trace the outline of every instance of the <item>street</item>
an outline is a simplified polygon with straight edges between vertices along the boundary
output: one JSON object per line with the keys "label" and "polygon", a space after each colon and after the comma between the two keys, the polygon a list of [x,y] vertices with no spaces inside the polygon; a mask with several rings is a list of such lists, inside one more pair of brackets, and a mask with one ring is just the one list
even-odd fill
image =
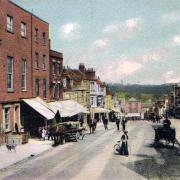
{"label": "street", "polygon": [[66,180],[70,179],[77,180],[114,179],[124,179],[126,180],[131,179],[135,180],[146,179],[180,179],[180,158],[177,147],[173,149],[169,147],[164,147],[156,149],[152,146],[154,136],[154,132],[151,122],[143,121],[137,121],[135,122],[129,121],[127,127],[129,138],[128,145],[129,143],[129,151],[130,155],[128,157],[124,156],[116,155],[113,152],[113,146],[120,138],[122,134],[122,131],[117,131],[115,124],[110,123],[108,131],[103,129],[102,125],[99,125],[95,133],[91,135],[87,134],[84,139],[77,142],[69,143],[56,147],[52,150],[46,152],[39,156],[35,156],[25,161],[9,167],[0,172],[0,179],[11,179],[15,180],[36,179],[57,179]]}

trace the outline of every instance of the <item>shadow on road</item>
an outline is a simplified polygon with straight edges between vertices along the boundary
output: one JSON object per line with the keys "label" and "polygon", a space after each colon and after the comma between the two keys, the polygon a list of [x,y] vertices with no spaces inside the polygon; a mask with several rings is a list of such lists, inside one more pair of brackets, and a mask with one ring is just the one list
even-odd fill
{"label": "shadow on road", "polygon": [[[158,148],[156,148],[157,154],[157,155],[150,156],[152,155],[138,154],[134,154],[133,156],[139,157],[137,161],[129,162],[126,164],[124,164],[124,166],[133,171],[148,179],[168,179],[168,177],[170,178],[179,179],[180,177],[180,170],[179,172],[180,166],[180,156],[178,153],[178,148],[172,148],[171,146],[167,147],[166,147],[162,145]],[[148,146],[153,148],[153,146],[152,144]]]}

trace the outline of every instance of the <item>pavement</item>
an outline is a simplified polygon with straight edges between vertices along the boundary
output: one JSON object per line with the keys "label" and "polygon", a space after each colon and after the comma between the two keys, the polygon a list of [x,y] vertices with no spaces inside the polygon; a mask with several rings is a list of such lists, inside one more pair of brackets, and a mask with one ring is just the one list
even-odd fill
{"label": "pavement", "polygon": [[[38,140],[40,139],[29,139],[29,142],[26,144],[21,145],[17,145],[16,149],[16,153],[14,150],[10,151],[9,152],[5,145],[0,146],[0,170],[6,168],[10,166],[26,160],[34,156],[37,156],[49,150],[53,149],[52,145],[53,143],[53,141],[47,141],[49,140],[43,141]],[[100,130],[104,129],[103,125],[102,123],[98,123],[97,126],[98,130]],[[89,131],[89,130],[88,127],[86,132],[88,135]],[[112,126],[111,124],[110,126]]]}
{"label": "pavement", "polygon": [[38,140],[40,139],[29,139],[29,141],[27,144],[19,145],[16,146],[16,153],[14,150],[10,151],[9,152],[5,145],[1,146],[0,147],[0,169],[2,169],[6,168],[11,165],[20,162],[29,158],[30,157],[39,155],[44,152],[49,150],[52,149],[52,141],[47,141],[49,140],[43,141]]}

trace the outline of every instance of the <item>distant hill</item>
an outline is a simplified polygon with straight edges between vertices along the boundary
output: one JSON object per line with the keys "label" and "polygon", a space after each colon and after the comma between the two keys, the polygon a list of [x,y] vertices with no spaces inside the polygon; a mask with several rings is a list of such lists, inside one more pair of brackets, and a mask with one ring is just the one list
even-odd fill
{"label": "distant hill", "polygon": [[152,100],[159,99],[162,95],[166,94],[170,94],[170,93],[172,90],[172,86],[171,84],[153,85],[144,85],[134,84],[130,85],[114,84],[108,84],[109,87],[112,92],[115,93],[120,94],[121,97],[124,96],[127,98],[130,97],[135,97],[139,99],[143,99],[145,102],[145,99],[151,98]]}

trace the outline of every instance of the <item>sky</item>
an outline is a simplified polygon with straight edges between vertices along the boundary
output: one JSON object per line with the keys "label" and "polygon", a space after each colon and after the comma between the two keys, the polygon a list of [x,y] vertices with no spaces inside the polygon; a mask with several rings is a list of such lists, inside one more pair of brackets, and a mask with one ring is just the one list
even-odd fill
{"label": "sky", "polygon": [[173,83],[180,82],[180,0],[12,0],[17,4],[30,11],[49,23],[50,27],[51,48],[55,50],[63,53],[64,59],[64,65],[73,68],[78,68],[79,63],[84,63],[87,68],[93,67],[102,81],[109,83],[113,83],[148,84],[154,84]]}

